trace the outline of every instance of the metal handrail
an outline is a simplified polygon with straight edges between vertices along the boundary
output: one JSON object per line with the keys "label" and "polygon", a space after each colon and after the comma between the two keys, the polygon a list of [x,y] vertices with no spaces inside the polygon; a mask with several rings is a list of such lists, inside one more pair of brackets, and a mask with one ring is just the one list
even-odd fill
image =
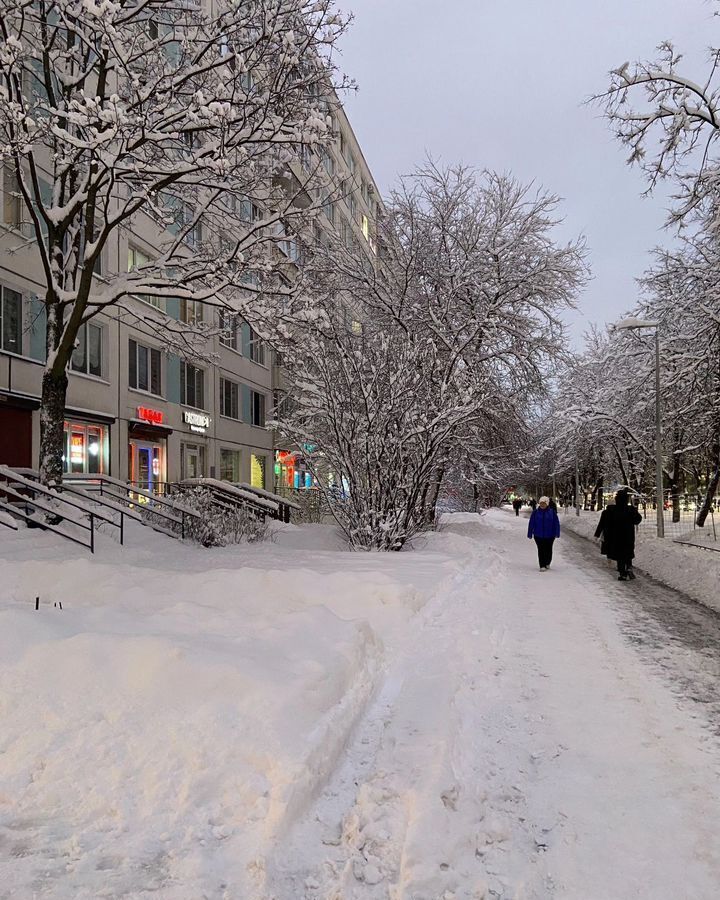
{"label": "metal handrail", "polygon": [[[45,530],[49,530],[66,538],[71,541],[89,549],[94,555],[94,540],[95,516],[93,512],[86,513],[90,519],[90,525],[69,517],[48,504],[22,494],[9,485],[4,485],[2,489],[3,493],[13,496],[19,500],[25,507],[24,513],[15,506],[4,501],[0,501],[2,507],[14,514],[19,516],[28,523]],[[30,514],[29,507],[48,513],[89,532],[89,544],[85,543],[78,538],[59,528],[55,524],[46,521],[40,522]]]}

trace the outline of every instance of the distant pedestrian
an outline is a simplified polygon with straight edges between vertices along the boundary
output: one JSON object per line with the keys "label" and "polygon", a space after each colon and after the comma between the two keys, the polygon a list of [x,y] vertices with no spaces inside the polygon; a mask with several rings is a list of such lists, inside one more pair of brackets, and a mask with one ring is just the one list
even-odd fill
{"label": "distant pedestrian", "polygon": [[603,530],[604,540],[606,547],[606,555],[617,562],[618,580],[623,581],[634,580],[635,576],[632,565],[634,557],[635,535],[635,528],[642,521],[642,517],[635,506],[629,504],[629,495],[627,489],[616,492],[615,505],[606,511],[608,513]]}
{"label": "distant pedestrian", "polygon": [[550,498],[548,504],[549,508],[557,512],[558,508],[554,498]]}
{"label": "distant pedestrian", "polygon": [[542,496],[539,501],[537,507],[531,514],[528,526],[528,539],[534,539],[537,546],[540,571],[547,571],[551,565],[552,559],[553,543],[560,535],[560,522],[556,510],[549,507],[550,499],[546,496]]}
{"label": "distant pedestrian", "polygon": [[519,512],[522,506],[522,499],[516,497],[513,501],[512,505],[515,512],[516,517],[519,517]]}
{"label": "distant pedestrian", "polygon": [[529,502],[528,500],[528,505],[532,508],[533,512],[536,509],[537,505],[536,501],[534,498],[530,498]]}

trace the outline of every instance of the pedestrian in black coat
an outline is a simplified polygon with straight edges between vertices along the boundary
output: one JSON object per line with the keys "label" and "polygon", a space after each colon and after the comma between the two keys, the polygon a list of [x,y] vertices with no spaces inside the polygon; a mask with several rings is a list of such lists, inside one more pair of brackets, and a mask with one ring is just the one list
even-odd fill
{"label": "pedestrian in black coat", "polygon": [[515,511],[516,517],[519,516],[519,512],[522,506],[522,501],[519,497],[513,500],[512,506]]}
{"label": "pedestrian in black coat", "polygon": [[618,580],[624,581],[636,578],[632,569],[632,561],[634,557],[635,535],[635,527],[642,521],[642,517],[636,508],[629,504],[629,496],[627,491],[621,490],[616,495],[615,506],[605,511],[608,513],[603,531],[608,558],[617,560]]}
{"label": "pedestrian in black coat", "polygon": [[615,500],[613,497],[608,503],[606,507],[602,512],[595,532],[594,537],[601,540],[600,549],[601,554],[606,556],[609,560],[613,558],[608,555],[608,544],[606,536],[606,530],[609,526],[609,522],[612,514],[611,511],[615,504]]}

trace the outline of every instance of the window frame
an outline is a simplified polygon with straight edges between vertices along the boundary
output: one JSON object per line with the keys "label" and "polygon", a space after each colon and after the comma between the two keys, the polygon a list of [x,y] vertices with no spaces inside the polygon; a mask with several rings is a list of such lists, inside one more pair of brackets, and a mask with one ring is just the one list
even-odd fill
{"label": "window frame", "polygon": [[[0,350],[20,356],[23,356],[23,326],[24,298],[21,292],[2,283],[0,286]],[[8,339],[6,344],[6,333],[8,318],[6,311],[8,303],[6,299],[6,292],[10,292],[14,296],[12,301],[17,303],[16,317],[16,332],[14,336],[15,347],[7,346],[13,342]]]}
{"label": "window frame", "polygon": [[[235,421],[241,421],[241,392],[239,383],[221,376],[220,379],[220,415],[225,418]],[[231,412],[226,412],[228,404]],[[235,413],[233,416],[233,409]]]}
{"label": "window frame", "polygon": [[238,346],[238,336],[240,332],[240,325],[237,314],[221,309],[219,312],[219,326],[220,330],[219,339],[221,345],[237,353],[241,352]]}
{"label": "window frame", "polygon": [[[266,399],[264,393],[251,389],[250,394],[250,424],[254,427],[266,428]],[[256,401],[257,403],[257,411],[260,415],[256,416]],[[262,421],[257,421],[258,417]]]}
{"label": "window frame", "polygon": [[[161,351],[156,348],[142,344],[130,336],[128,348],[128,385],[130,389],[157,397],[162,397],[162,358]],[[140,382],[140,351],[145,351],[145,366],[148,387],[141,387]],[[153,390],[153,383],[156,379],[158,391]],[[134,355],[135,359],[133,366],[133,354],[132,345],[135,345]],[[133,370],[135,375],[135,384],[132,383]],[[152,364],[157,361],[157,368]]]}
{"label": "window frame", "polygon": [[[82,333],[84,336],[84,343],[82,344],[83,354],[83,365],[78,367],[75,363],[75,356],[81,346],[77,346],[71,357],[69,367],[71,372],[94,378],[102,379],[104,368],[104,327],[93,322],[84,322],[78,333],[78,339]],[[91,357],[89,336],[91,328],[98,333],[99,361],[99,372],[94,372],[90,371],[90,361]]]}
{"label": "window frame", "polygon": [[[220,447],[220,480],[224,480],[233,483],[238,483],[241,479],[241,451],[233,448]],[[224,455],[231,455],[233,459],[233,478],[227,478],[224,475]]]}
{"label": "window frame", "polygon": [[[200,410],[205,410],[205,370],[191,363],[181,360],[180,367],[180,389],[181,405]],[[192,397],[188,389],[191,380],[192,382]],[[200,402],[190,402],[198,400],[198,393]]]}

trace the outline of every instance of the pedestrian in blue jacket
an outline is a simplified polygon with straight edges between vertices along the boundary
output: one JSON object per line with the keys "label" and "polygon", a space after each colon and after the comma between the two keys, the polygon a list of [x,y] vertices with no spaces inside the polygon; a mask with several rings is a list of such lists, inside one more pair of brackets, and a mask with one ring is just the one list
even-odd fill
{"label": "pedestrian in blue jacket", "polygon": [[538,502],[538,507],[532,511],[528,526],[528,539],[534,538],[537,546],[540,571],[547,571],[552,561],[552,553],[554,540],[560,536],[560,523],[556,510],[550,507],[550,499],[546,496],[542,496]]}

